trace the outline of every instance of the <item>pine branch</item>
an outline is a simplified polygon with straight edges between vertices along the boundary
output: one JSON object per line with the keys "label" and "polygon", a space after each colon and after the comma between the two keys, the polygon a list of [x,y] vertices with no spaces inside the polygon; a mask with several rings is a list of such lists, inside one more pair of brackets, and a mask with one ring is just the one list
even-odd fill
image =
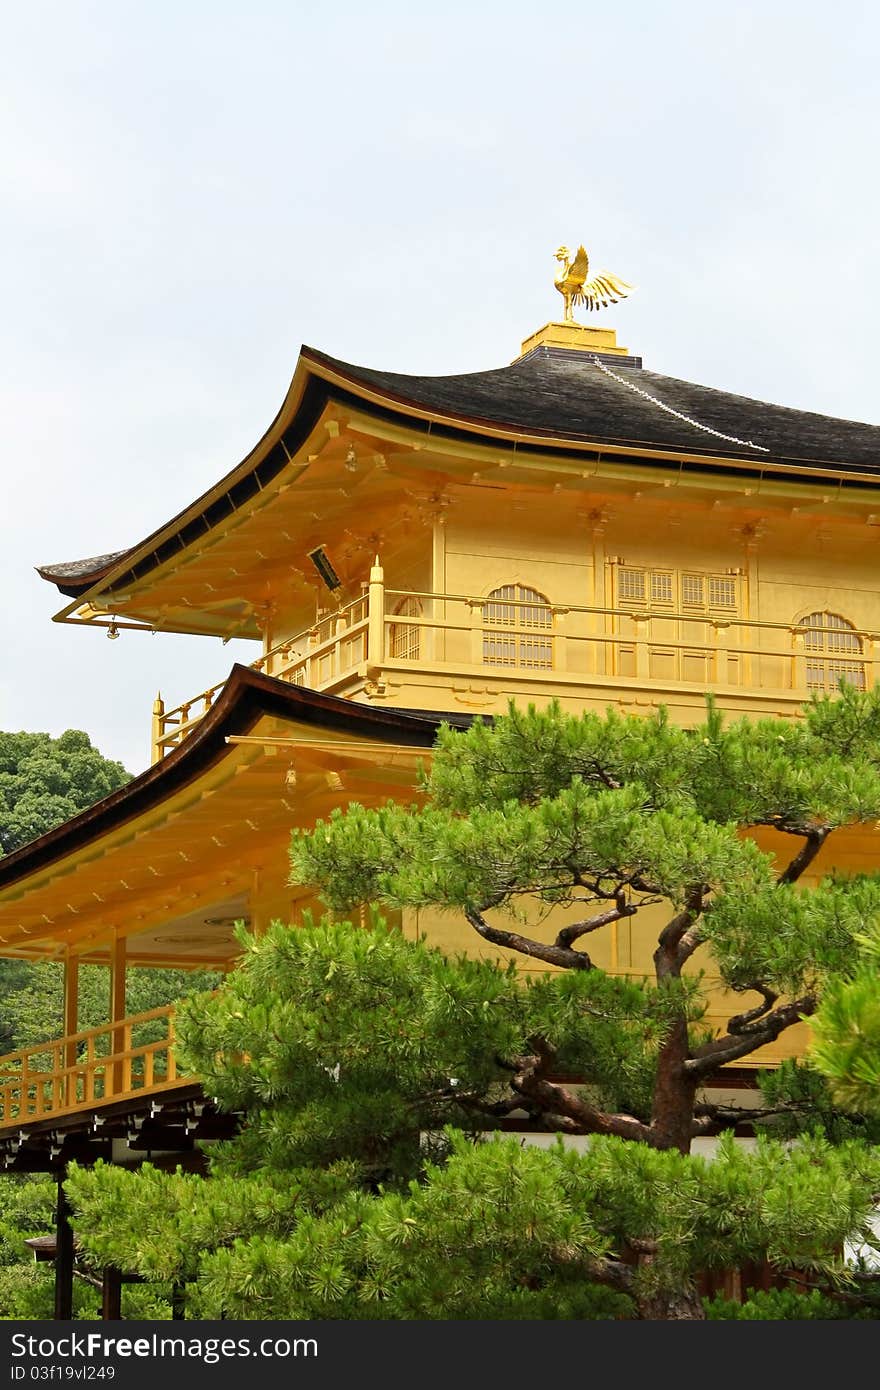
{"label": "pine branch", "polygon": [[[880,1308],[880,1294],[871,1294],[866,1292],[846,1290],[832,1282],[819,1279],[811,1279],[800,1273],[790,1273],[788,1276],[792,1282],[805,1289],[815,1290],[844,1305],[855,1308]],[[858,1271],[852,1271],[846,1276],[856,1282],[863,1281],[876,1286],[880,1285],[880,1275],[877,1271],[866,1274]]]}
{"label": "pine branch", "polygon": [[555,941],[555,946],[561,949],[568,949],[582,936],[597,930],[623,918],[635,915],[638,910],[637,906],[626,904],[623,893],[619,891],[616,896],[616,906],[606,912],[570,925],[560,930]]}
{"label": "pine branch", "polygon": [[571,1125],[565,1127],[565,1132],[573,1134],[605,1134],[647,1143],[651,1142],[651,1129],[632,1115],[609,1113],[587,1103],[564,1086],[547,1080],[557,1055],[544,1038],[536,1037],[529,1040],[536,1052],[518,1059],[520,1067],[511,1080],[512,1090],[534,1104],[540,1113],[570,1121]]}
{"label": "pine branch", "polygon": [[732,1035],[738,1035],[744,1032],[753,1023],[769,1012],[777,1002],[778,996],[771,990],[758,982],[754,982],[742,988],[742,992],[749,990],[761,994],[763,1003],[730,1018],[727,1025],[728,1033]]}
{"label": "pine branch", "polygon": [[[704,897],[708,890],[707,886],[702,884],[693,887],[686,896],[685,907],[668,922],[659,935],[657,949],[653,955],[657,980],[677,975],[680,971],[681,965],[678,954],[680,945],[688,929],[692,927],[703,911]],[[696,947],[696,942],[687,953],[691,954]]]}
{"label": "pine branch", "polygon": [[815,1012],[818,1000],[811,995],[781,1006],[768,1015],[761,1022],[745,1025],[737,1037],[727,1035],[710,1041],[697,1048],[689,1059],[684,1062],[684,1070],[691,1077],[705,1076],[723,1064],[734,1061],[773,1041],[789,1027]]}
{"label": "pine branch", "polygon": [[776,824],[776,828],[787,834],[803,834],[806,842],[778,878],[777,883],[781,885],[792,883],[799,879],[816,857],[831,832],[830,827],[811,827],[807,829]]}
{"label": "pine branch", "polygon": [[568,948],[539,942],[525,937],[518,933],[492,927],[477,909],[467,908],[464,913],[468,921],[481,937],[492,944],[505,948],[565,969],[593,970],[593,963],[587,953]]}
{"label": "pine branch", "polygon": [[702,1103],[694,1106],[694,1119],[691,1129],[692,1137],[711,1135],[738,1125],[750,1125],[780,1115],[788,1115],[810,1110],[811,1106],[806,1103],[795,1103],[770,1107],[739,1107],[708,1103]]}
{"label": "pine branch", "polygon": [[636,1270],[633,1266],[609,1257],[602,1259],[591,1259],[576,1261],[559,1261],[560,1266],[565,1266],[572,1272],[582,1271],[584,1277],[597,1283],[627,1294],[632,1294]]}

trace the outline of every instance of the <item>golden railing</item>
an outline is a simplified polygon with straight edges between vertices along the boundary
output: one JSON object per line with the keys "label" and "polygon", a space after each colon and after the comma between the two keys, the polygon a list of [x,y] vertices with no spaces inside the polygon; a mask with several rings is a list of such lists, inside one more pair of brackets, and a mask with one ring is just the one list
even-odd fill
{"label": "golden railing", "polygon": [[46,1119],[133,1095],[162,1090],[180,1083],[182,1079],[174,1051],[174,1008],[168,1005],[0,1056],[0,1128]]}
{"label": "golden railing", "polygon": [[[322,689],[357,669],[367,658],[368,595],[364,595],[333,614],[323,618],[312,627],[274,646],[251,664],[250,668],[301,686]],[[225,684],[225,679],[171,710],[166,710],[160,698],[154,703],[153,762],[159,760],[182,740],[210,709]]]}
{"label": "golden railing", "polygon": [[[880,633],[853,628],[843,631],[752,619],[735,613],[612,606],[537,604],[535,600],[386,589],[381,567],[374,566],[367,591],[354,602],[266,652],[252,668],[309,688],[349,693],[358,682],[385,670],[419,669],[491,680],[502,672],[535,683],[598,686],[613,680],[615,690],[630,687],[702,689],[722,687],[749,695],[790,693],[803,701],[812,690],[836,690],[840,676],[858,686],[871,687],[880,675]],[[222,682],[172,710],[154,706],[154,762],[177,745],[210,708],[223,686]]]}
{"label": "golden railing", "polygon": [[[706,684],[805,694],[814,689],[836,689],[839,675],[866,689],[880,676],[880,633],[861,629],[809,628],[803,622],[785,623],[758,620],[726,613],[667,609],[640,610],[637,606],[537,605],[532,598],[522,600],[385,589],[385,598],[398,607],[403,598],[423,604],[421,615],[384,610],[382,622],[390,636],[371,662],[377,666],[396,665],[394,630],[418,629],[421,640],[405,642],[408,654],[417,651],[417,661],[429,668],[482,666],[488,676],[494,667],[515,667],[531,676],[542,669],[560,680],[613,677],[649,681],[668,681],[685,685]],[[505,615],[518,609],[519,622]]]}

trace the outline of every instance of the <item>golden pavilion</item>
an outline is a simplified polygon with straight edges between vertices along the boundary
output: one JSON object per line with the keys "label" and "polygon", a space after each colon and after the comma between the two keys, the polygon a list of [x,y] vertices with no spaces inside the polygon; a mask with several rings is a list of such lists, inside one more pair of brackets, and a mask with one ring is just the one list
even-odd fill
{"label": "golden pavilion", "polygon": [[[879,648],[880,428],[749,399],[647,370],[609,328],[582,327],[567,316],[532,333],[513,364],[470,374],[427,377],[354,366],[304,346],[279,413],[246,458],[159,530],[125,550],[39,569],[65,600],[55,621],[136,631],[253,639],[260,653],[213,688],[156,700],[152,713],[152,765],[125,787],[0,862],[0,956],[65,962],[64,1034],[0,1060],[0,1170],[62,1172],[70,1158],[134,1162],[148,1154],[186,1155],[234,1124],[175,1063],[173,1007],[126,1017],[125,972],[154,965],[230,968],[236,957],[233,923],[244,918],[257,933],[272,919],[296,920],[314,895],[287,882],[289,832],[355,800],[367,805],[415,795],[417,772],[443,720],[460,727],[517,703],[645,713],[664,705],[682,725],[702,719],[707,689],[731,716],[775,714],[796,720],[810,692],[875,683]],[[78,970],[84,962],[108,965],[111,983],[106,1025],[79,1030]],[[652,943],[622,921],[595,962],[612,972],[647,974]],[[464,923],[416,912],[401,914],[399,928],[455,950],[487,950]],[[878,835],[863,827],[839,833],[810,871],[874,862]],[[804,1045],[803,1024],[748,1061],[766,1066]],[[566,263],[566,312],[577,299],[577,258]],[[718,989],[712,1018],[719,1025],[735,1009]],[[73,1237],[59,1219],[58,1269]],[[609,298],[629,288],[609,276]],[[69,1307],[61,1277],[59,1316]],[[772,848],[773,830],[756,832]]]}

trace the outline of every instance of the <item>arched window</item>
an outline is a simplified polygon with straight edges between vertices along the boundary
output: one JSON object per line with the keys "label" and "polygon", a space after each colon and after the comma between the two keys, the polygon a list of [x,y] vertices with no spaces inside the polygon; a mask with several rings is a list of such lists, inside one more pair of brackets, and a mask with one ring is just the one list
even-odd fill
{"label": "arched window", "polygon": [[[531,668],[551,668],[553,663],[552,638],[549,634],[552,624],[552,610],[545,596],[530,588],[516,584],[499,587],[489,594],[484,611],[483,659],[486,664]],[[505,627],[516,631],[504,632]]]}
{"label": "arched window", "polygon": [[[413,623],[392,623],[390,631],[390,657],[418,661],[420,654],[420,639],[421,627]],[[422,606],[420,601],[415,595],[407,595],[398,602],[394,609],[394,614],[407,618],[422,617]]]}
{"label": "arched window", "polygon": [[841,678],[858,689],[865,689],[865,670],[862,656],[862,643],[853,625],[840,615],[826,611],[811,613],[801,621],[800,626],[805,635],[806,669],[806,683],[809,690],[832,691],[837,689]]}

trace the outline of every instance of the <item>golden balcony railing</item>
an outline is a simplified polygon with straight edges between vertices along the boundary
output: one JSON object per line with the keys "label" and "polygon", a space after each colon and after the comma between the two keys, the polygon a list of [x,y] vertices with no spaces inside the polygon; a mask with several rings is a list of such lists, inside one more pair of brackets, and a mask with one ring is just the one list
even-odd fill
{"label": "golden balcony railing", "polygon": [[[714,689],[746,696],[783,695],[803,702],[813,690],[836,690],[841,677],[860,688],[869,688],[877,681],[880,633],[853,628],[832,613],[790,623],[763,621],[727,612],[649,609],[634,604],[613,606],[553,604],[534,592],[511,585],[488,596],[387,589],[381,567],[374,566],[368,588],[359,599],[268,651],[252,667],[301,686],[353,695],[382,673],[432,672],[502,685],[516,679],[533,690],[565,686],[588,694],[590,687],[607,698],[627,689],[660,692]],[[172,710],[154,706],[154,762],[177,745],[212,706],[222,682]]]}
{"label": "golden balcony railing", "polygon": [[[250,668],[301,686],[322,690],[354,671],[367,659],[368,595],[364,595],[296,636],[278,643],[250,664]],[[176,707],[166,710],[160,698],[153,704],[153,762],[158,761],[184,738],[211,708],[226,682],[221,681]]]}
{"label": "golden balcony railing", "polygon": [[193,1079],[181,1075],[174,1051],[174,1006],[165,1006],[29,1047],[0,1057],[0,1129],[52,1118],[130,1096],[165,1090]]}

